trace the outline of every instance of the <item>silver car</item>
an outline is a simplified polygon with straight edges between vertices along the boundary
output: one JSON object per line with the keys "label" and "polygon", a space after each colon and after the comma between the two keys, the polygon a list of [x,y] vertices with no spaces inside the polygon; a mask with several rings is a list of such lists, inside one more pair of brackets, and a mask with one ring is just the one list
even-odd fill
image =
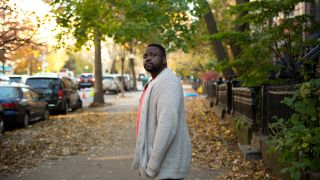
{"label": "silver car", "polygon": [[120,90],[120,78],[119,80],[118,75],[112,74],[104,74],[102,78],[103,90],[105,92],[109,91],[110,92],[118,93]]}

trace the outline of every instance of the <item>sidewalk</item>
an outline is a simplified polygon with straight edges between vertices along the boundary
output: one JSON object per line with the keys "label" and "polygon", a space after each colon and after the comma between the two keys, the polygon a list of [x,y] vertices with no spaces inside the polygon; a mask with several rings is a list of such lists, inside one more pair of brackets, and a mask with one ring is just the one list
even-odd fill
{"label": "sidewalk", "polygon": [[[144,179],[137,175],[136,171],[132,170],[131,166],[133,161],[133,153],[135,145],[135,133],[134,122],[129,126],[121,126],[121,129],[114,129],[114,142],[111,146],[103,147],[103,152],[98,154],[93,154],[89,152],[81,155],[68,156],[61,159],[44,161],[34,168],[23,173],[7,176],[0,176],[0,180],[70,180],[76,180],[80,179],[87,180],[104,180],[108,179],[113,180],[133,180]],[[106,99],[106,102],[113,104],[110,106],[104,107],[104,111],[116,116],[120,113],[124,113],[137,110],[138,101],[142,91],[136,91],[134,92],[127,92],[124,98],[117,96],[113,96]],[[217,175],[215,171],[201,169],[192,164],[191,170],[187,179],[198,180],[206,180]],[[189,89],[189,87],[185,85],[184,89]]]}

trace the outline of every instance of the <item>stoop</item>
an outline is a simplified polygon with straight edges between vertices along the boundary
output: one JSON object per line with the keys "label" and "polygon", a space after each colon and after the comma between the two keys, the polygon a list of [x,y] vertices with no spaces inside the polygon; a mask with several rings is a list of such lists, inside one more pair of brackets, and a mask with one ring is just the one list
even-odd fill
{"label": "stoop", "polygon": [[247,160],[258,160],[262,159],[262,155],[261,151],[254,147],[255,146],[247,145],[242,145],[238,144],[238,146],[242,154],[245,158]]}
{"label": "stoop", "polygon": [[261,135],[256,133],[253,133],[251,143],[251,145],[260,151],[262,150],[262,142],[266,142],[267,141],[269,137],[265,135]]}

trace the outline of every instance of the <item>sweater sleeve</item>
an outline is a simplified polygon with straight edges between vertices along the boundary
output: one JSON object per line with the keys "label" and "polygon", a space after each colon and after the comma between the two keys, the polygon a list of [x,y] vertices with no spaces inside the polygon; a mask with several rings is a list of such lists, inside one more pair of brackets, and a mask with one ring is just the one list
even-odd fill
{"label": "sweater sleeve", "polygon": [[146,171],[149,176],[152,177],[156,176],[159,172],[162,163],[165,157],[167,151],[175,136],[177,132],[177,129],[179,117],[179,106],[181,105],[182,91],[178,86],[175,84],[169,88],[159,90],[161,91],[157,101],[157,115],[158,123],[157,127],[153,146],[150,158],[147,167]]}

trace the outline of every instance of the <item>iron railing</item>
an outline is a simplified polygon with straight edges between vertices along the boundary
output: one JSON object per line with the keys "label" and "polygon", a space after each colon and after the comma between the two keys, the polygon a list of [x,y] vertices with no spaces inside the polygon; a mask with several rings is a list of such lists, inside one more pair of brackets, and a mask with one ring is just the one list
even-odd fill
{"label": "iron railing", "polygon": [[[261,102],[258,108],[258,92],[255,88],[241,87],[235,87],[239,85],[231,81],[203,81],[203,87],[204,93],[212,103],[214,105],[220,106],[225,112],[229,114],[234,113],[240,114],[244,116],[256,127],[260,126],[261,131],[264,135],[269,133],[269,124],[274,121],[278,118],[283,118],[288,119],[292,113],[292,109],[286,105],[281,102],[285,97],[292,97],[294,93],[294,85],[278,86],[263,86],[261,94],[262,93]],[[261,115],[258,117],[261,118],[260,122],[257,121],[257,115],[259,111]]]}
{"label": "iron railing", "polygon": [[210,107],[214,107],[212,106],[216,105],[217,99],[217,81],[211,80],[206,84],[207,88],[206,86],[207,92],[207,96],[209,100],[210,104]]}
{"label": "iron railing", "polygon": [[257,101],[256,92],[254,88],[242,87],[235,87],[231,90],[233,90],[233,113],[236,114],[240,114],[244,116],[250,121],[253,126],[255,126],[257,122],[256,123],[257,107]]}
{"label": "iron railing", "polygon": [[292,85],[288,85],[286,86],[264,86],[262,89],[262,113],[261,126],[261,130],[263,134],[269,134],[269,124],[273,122],[275,122],[276,118],[281,118],[288,119],[291,115],[293,113],[292,109],[288,106],[280,102],[285,98],[283,97],[292,97],[294,93],[294,86]]}
{"label": "iron railing", "polygon": [[217,96],[218,100],[217,104],[225,109],[228,114],[230,114],[232,110],[232,83],[229,81],[222,83],[217,85],[217,91],[218,89]]}

